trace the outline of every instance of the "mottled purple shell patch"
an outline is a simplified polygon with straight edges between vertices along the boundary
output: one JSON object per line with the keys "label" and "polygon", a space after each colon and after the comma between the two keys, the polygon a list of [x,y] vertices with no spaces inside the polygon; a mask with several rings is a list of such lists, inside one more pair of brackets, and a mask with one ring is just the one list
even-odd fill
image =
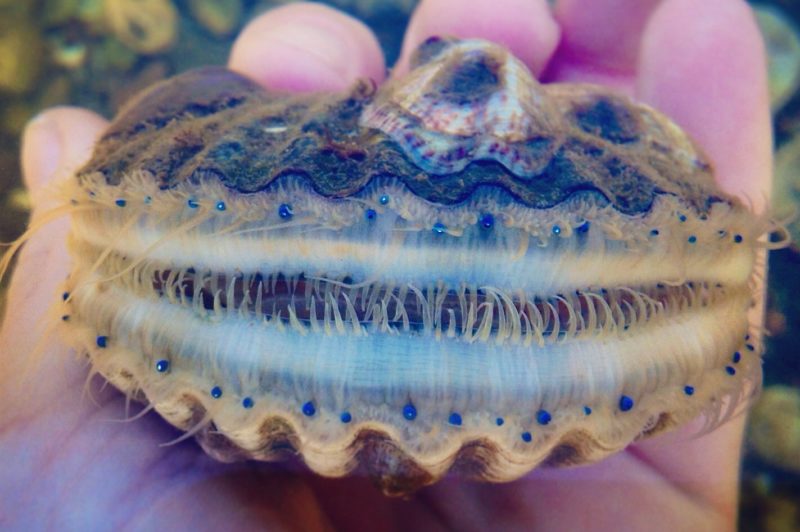
{"label": "mottled purple shell patch", "polygon": [[220,68],[196,70],[153,86],[122,110],[64,194],[74,207],[69,245],[74,261],[60,313],[68,339],[90,358],[95,368],[126,394],[147,400],[168,422],[193,433],[212,457],[273,460],[295,451],[313,471],[336,477],[360,468],[376,478],[388,493],[406,493],[451,471],[492,481],[512,480],[540,464],[577,464],[599,460],[638,439],[706,413],[712,423],[735,406],[760,380],[759,348],[747,334],[755,245],[767,224],[716,186],[708,162],[681,130],[658,112],[605,89],[586,85],[542,85],[507,51],[486,42],[434,40],[422,45],[409,75],[379,88],[361,82],[346,94],[291,95],[266,91],[236,74]]}

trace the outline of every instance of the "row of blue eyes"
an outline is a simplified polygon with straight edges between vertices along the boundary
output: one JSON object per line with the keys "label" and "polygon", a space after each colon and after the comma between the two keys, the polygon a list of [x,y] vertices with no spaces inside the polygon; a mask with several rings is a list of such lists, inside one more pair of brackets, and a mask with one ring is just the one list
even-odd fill
{"label": "row of blue eyes", "polygon": [[[281,218],[285,220],[289,220],[293,217],[294,213],[291,205],[285,203],[278,206],[278,213]],[[478,222],[481,227],[485,229],[491,229],[494,225],[495,221],[494,216],[490,213],[484,213],[480,218]],[[441,234],[445,233],[447,229],[446,225],[440,222],[436,222],[432,229],[434,233]],[[365,212],[365,218],[370,221],[377,218],[377,213],[374,209],[368,208]],[[590,224],[588,221],[577,227],[577,231],[580,233],[588,232]],[[226,204],[222,201],[218,201],[215,205],[216,210],[222,212],[226,210]],[[380,205],[387,205],[389,202],[389,195],[382,195],[379,199]],[[199,208],[199,203],[195,200],[189,199],[186,204],[191,208]],[[562,228],[558,225],[552,226],[552,233],[557,236],[561,234]],[[125,207],[128,202],[124,199],[117,199],[115,203],[120,207]],[[697,243],[697,235],[690,235],[686,240],[691,244]],[[739,234],[735,234],[732,241],[739,243],[743,242],[743,236]],[[680,212],[677,216],[681,222],[685,222],[688,217]],[[657,229],[652,229],[649,234],[654,237],[658,236],[661,232]],[[721,229],[718,233],[720,237],[726,236],[727,232]],[[149,195],[145,199],[145,203],[149,204],[153,200]],[[701,216],[701,219],[706,220],[706,216]]]}
{"label": "row of blue eyes", "polygon": [[[632,410],[634,406],[634,399],[623,394],[619,399],[618,406],[621,412],[626,412]],[[412,421],[418,416],[417,409],[411,402],[403,406],[402,414],[405,419]],[[538,410],[536,417],[537,423],[544,426],[549,424],[552,420],[552,415],[546,410]],[[316,413],[316,407],[313,401],[308,401],[302,405],[301,410],[306,417],[313,417]],[[169,369],[170,365],[168,360],[163,359],[156,361],[155,368],[158,373],[166,373]],[[457,412],[451,412],[447,422],[455,426],[462,426],[462,416]],[[220,399],[223,394],[222,387],[214,386],[210,391],[211,398]],[[102,349],[108,346],[108,336],[98,336],[96,344]],[[247,409],[252,408],[256,402],[250,397],[245,397],[242,401],[242,406]],[[339,416],[342,423],[350,423],[353,419],[350,412],[345,411]],[[690,385],[685,385],[683,391],[688,396],[692,396],[696,389]],[[731,359],[734,364],[739,364],[742,354],[738,351],[732,355]],[[726,373],[731,376],[736,374],[736,368],[728,364],[725,368]],[[526,431],[521,434],[523,441],[528,442],[532,441],[532,434]],[[588,406],[583,406],[584,415],[591,415],[592,409]],[[505,422],[502,417],[497,417],[496,422],[497,426],[502,426]],[[746,348],[751,351],[755,350],[754,345],[747,343]]]}

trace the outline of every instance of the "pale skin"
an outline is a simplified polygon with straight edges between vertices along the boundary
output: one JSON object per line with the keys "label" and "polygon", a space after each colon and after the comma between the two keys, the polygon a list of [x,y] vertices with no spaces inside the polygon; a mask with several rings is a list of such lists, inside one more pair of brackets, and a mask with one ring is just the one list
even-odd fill
{"label": "pale skin", "polygon": [[[84,393],[88,368],[52,336],[42,342],[47,313],[69,268],[64,243],[66,220],[60,220],[39,231],[23,249],[11,286],[0,344],[0,528],[151,528],[162,526],[190,529],[276,528],[293,529],[458,529],[729,530],[735,527],[743,415],[699,437],[690,428],[638,443],[599,464],[580,468],[538,470],[511,484],[491,485],[448,479],[407,500],[385,499],[366,478],[322,479],[301,470],[261,464],[219,464],[206,457],[192,440],[166,447],[158,446],[180,435],[152,413],[124,424],[111,421],[126,418],[125,398],[96,379],[88,385],[94,400]],[[720,186],[761,206],[769,191],[771,141],[762,43],[748,7],[742,0],[560,0],[552,10],[544,0],[432,0],[422,2],[408,27],[401,59],[391,75],[402,76],[413,47],[430,35],[481,37],[505,44],[543,81],[590,81],[613,86],[667,113],[695,138],[715,164]],[[385,82],[385,68],[377,40],[362,24],[338,12],[317,5],[295,4],[264,14],[245,28],[232,49],[229,66],[269,87],[291,90],[342,90],[359,76]],[[22,154],[24,174],[38,213],[52,206],[44,190],[53,182],[65,178],[89,156],[92,144],[108,124],[105,119],[86,110],[65,107],[44,111],[25,131]],[[25,381],[20,377],[33,352],[41,363]]]}

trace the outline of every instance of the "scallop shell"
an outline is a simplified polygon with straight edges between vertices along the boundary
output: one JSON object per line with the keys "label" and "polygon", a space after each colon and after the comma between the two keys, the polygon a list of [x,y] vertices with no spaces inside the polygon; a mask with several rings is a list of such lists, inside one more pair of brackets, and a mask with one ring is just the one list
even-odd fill
{"label": "scallop shell", "polygon": [[764,221],[717,187],[706,158],[680,129],[657,111],[601,87],[566,84],[540,85],[508,51],[484,41],[431,40],[419,48],[411,74],[378,89],[363,81],[344,94],[291,95],[267,91],[235,73],[219,68],[192,71],[152,87],[121,112],[63,195],[74,206],[69,246],[75,263],[62,300],[65,337],[91,360],[94,368],[125,393],[151,404],[168,422],[191,433],[215,458],[273,460],[296,454],[315,472],[332,477],[365,470],[390,494],[405,494],[450,472],[491,481],[511,481],[540,464],[567,465],[594,462],[634,442],[705,413],[714,424],[760,383],[760,349],[747,332],[756,241],[766,228]]}

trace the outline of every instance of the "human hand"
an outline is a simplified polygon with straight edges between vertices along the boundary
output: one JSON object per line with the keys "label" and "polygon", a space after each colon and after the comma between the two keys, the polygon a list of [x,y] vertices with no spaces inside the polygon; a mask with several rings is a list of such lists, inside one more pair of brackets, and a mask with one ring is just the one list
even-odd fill
{"label": "human hand", "polygon": [[[43,228],[25,247],[10,289],[6,317],[0,336],[0,437],[0,526],[12,528],[118,528],[246,528],[441,529],[555,528],[708,530],[732,528],[735,520],[738,470],[743,420],[741,416],[698,438],[686,430],[639,443],[596,465],[573,469],[540,469],[516,482],[502,485],[479,484],[450,479],[423,490],[409,501],[386,499],[365,478],[325,479],[270,464],[217,464],[190,441],[162,448],[156,445],[180,436],[152,412],[126,424],[108,421],[127,417],[124,397],[93,380],[88,384],[95,403],[83,394],[88,369],[54,339],[41,345],[48,309],[69,267],[64,246],[66,223]],[[655,106],[676,120],[706,149],[724,189],[759,202],[768,188],[771,143],[762,46],[748,7],[741,0],[641,0],[632,4],[615,0],[560,0],[552,13],[544,0],[432,0],[421,3],[409,28],[395,75],[402,75],[413,47],[430,35],[481,37],[505,44],[544,81],[590,81],[609,84]],[[268,87],[292,90],[343,90],[358,76],[383,81],[385,71],[377,41],[361,24],[325,7],[299,4],[272,11],[249,24],[233,48],[229,65]],[[47,208],[42,187],[79,167],[108,123],[86,110],[62,108],[44,112],[26,131],[23,146],[23,171],[39,212]],[[39,348],[44,362],[27,382],[18,378]]]}

